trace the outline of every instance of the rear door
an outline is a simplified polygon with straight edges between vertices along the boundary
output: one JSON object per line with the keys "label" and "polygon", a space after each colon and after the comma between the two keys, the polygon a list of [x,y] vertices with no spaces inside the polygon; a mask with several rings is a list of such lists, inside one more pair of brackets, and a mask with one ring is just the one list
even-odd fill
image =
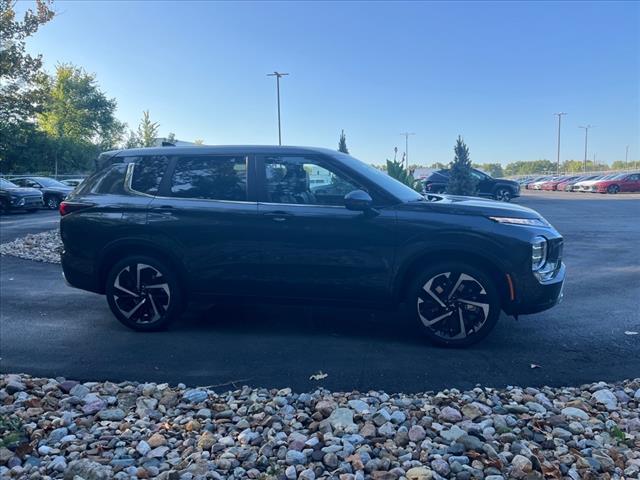
{"label": "rear door", "polygon": [[394,259],[396,214],[393,208],[380,205],[376,212],[366,213],[345,209],[344,196],[351,191],[366,188],[324,156],[266,155],[257,158],[256,165],[258,177],[261,181],[258,229],[261,245],[260,266],[255,270],[265,295],[314,299],[321,298],[383,302],[389,298],[391,273]]}
{"label": "rear door", "polygon": [[625,181],[621,182],[621,191],[626,192],[640,192],[640,174],[632,174],[626,177]]}
{"label": "rear door", "polygon": [[164,179],[158,195],[149,204],[148,226],[156,241],[165,242],[167,247],[180,256],[187,271],[191,291],[196,292],[230,295],[252,295],[255,285],[253,280],[256,258],[260,245],[260,239],[255,230],[257,211],[257,202],[249,197],[248,190],[253,177],[250,157],[242,152],[236,154],[214,155],[193,154],[177,156]]}

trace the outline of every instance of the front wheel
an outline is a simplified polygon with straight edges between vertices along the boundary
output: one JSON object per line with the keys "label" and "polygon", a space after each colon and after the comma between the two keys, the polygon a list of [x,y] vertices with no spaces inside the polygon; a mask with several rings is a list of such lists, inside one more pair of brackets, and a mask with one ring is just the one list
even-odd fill
{"label": "front wheel", "polygon": [[120,261],[113,267],[108,275],[105,291],[109,307],[118,320],[126,326],[137,331],[153,331],[163,329],[180,315],[182,308],[182,296],[177,276],[173,270],[162,262],[150,257],[142,256],[131,256]]}
{"label": "front wheel", "polygon": [[509,202],[512,198],[512,194],[510,190],[506,188],[499,188],[495,193],[495,199],[499,201]]}
{"label": "front wheel", "polygon": [[607,189],[607,193],[611,194],[615,194],[619,193],[620,189],[618,185],[610,185]]}
{"label": "front wheel", "polygon": [[408,305],[413,309],[413,316],[418,319],[418,324],[424,334],[434,343],[449,347],[464,347],[474,344],[486,337],[496,324],[500,313],[500,296],[492,280],[483,272],[468,265],[447,262],[427,269],[416,278]]}

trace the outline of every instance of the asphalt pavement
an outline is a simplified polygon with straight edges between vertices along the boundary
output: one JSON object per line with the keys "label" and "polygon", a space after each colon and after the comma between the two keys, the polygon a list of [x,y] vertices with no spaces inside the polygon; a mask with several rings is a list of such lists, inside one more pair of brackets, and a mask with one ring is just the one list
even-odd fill
{"label": "asphalt pavement", "polygon": [[[222,390],[243,384],[265,387],[290,387],[303,392],[321,386],[334,390],[377,390],[413,392],[454,387],[525,385],[573,385],[601,380],[611,381],[640,376],[640,336],[624,332],[640,332],[640,195],[609,196],[588,194],[538,193],[524,196],[515,202],[537,209],[565,236],[565,261],[568,273],[564,302],[549,311],[515,320],[504,315],[491,335],[480,344],[465,350],[452,350],[435,347],[406,329],[397,313],[354,309],[244,304],[188,312],[184,319],[163,333],[137,333],[124,328],[112,316],[103,297],[65,286],[59,266],[0,256],[0,370],[52,377],[59,376],[81,380],[131,380],[210,385]],[[55,212],[40,212],[31,215],[17,214],[0,217],[0,241],[5,242],[26,233],[54,229],[58,219]],[[329,376],[318,382],[308,377],[320,371]]]}

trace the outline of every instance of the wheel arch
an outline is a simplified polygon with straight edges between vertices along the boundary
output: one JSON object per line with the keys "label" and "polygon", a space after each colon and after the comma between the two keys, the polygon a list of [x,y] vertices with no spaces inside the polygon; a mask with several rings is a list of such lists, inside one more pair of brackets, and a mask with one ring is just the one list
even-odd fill
{"label": "wheel arch", "polygon": [[399,271],[393,284],[393,298],[398,302],[403,302],[407,292],[411,290],[411,284],[422,271],[429,266],[449,261],[468,264],[482,271],[490,277],[499,293],[502,309],[510,302],[512,285],[507,278],[507,269],[497,260],[488,255],[456,248],[445,248],[422,253],[405,262],[404,266]]}
{"label": "wheel arch", "polygon": [[114,264],[124,258],[135,255],[141,255],[151,257],[166,264],[175,272],[182,287],[183,295],[187,295],[187,289],[185,288],[187,276],[181,261],[171,250],[167,248],[150,241],[138,239],[129,239],[112,243],[105,247],[99,258],[97,268],[100,291],[104,293],[108,274]]}

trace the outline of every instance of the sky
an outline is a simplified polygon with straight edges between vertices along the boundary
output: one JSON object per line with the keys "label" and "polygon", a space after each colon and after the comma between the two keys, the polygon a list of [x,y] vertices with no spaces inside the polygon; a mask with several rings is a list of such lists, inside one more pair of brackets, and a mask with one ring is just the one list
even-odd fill
{"label": "sky", "polygon": [[[276,70],[291,74],[281,80],[283,144],[336,148],[340,131],[344,129],[351,154],[372,164],[393,157],[394,146],[404,152],[404,132],[416,133],[409,138],[409,163],[450,162],[456,137],[462,135],[470,150],[472,161],[507,163],[520,160],[557,159],[557,111],[567,112],[562,121],[561,160],[584,158],[584,132],[579,125],[596,125],[589,132],[589,158],[604,162],[624,160],[626,144],[630,146],[630,160],[640,158],[640,3],[636,2],[257,2],[216,3],[212,2],[56,1],[54,7],[58,15],[28,40],[28,51],[43,54],[46,69],[52,71],[57,63],[73,63],[95,74],[102,91],[118,101],[117,117],[135,129],[145,109],[160,123],[161,137],[173,131],[180,140],[203,139],[206,144],[278,144],[275,79],[265,75]],[[32,4],[23,0],[20,9]]]}

